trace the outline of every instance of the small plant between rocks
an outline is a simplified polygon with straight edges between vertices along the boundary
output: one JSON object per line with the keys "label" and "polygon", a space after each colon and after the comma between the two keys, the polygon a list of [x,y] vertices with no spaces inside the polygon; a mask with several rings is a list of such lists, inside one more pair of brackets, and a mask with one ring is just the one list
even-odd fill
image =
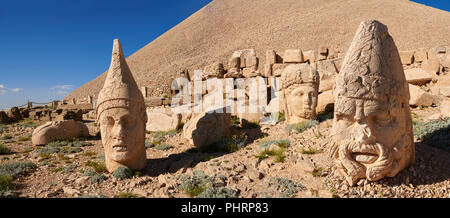
{"label": "small plant between rocks", "polygon": [[121,167],[123,166],[119,167],[114,171],[112,175],[116,178],[120,180],[128,179],[134,176],[135,174],[131,169],[127,167]]}
{"label": "small plant between rocks", "polygon": [[304,121],[299,123],[293,124],[288,125],[285,129],[288,133],[294,132],[299,133],[301,133],[310,128],[314,126],[319,124],[320,123],[316,120],[311,120],[309,121]]}
{"label": "small plant between rocks", "polygon": [[286,149],[290,146],[290,141],[285,139],[281,140],[271,140],[263,142],[259,147],[259,148],[264,150],[257,155],[255,155],[255,157],[261,160],[266,159],[270,157],[274,157],[274,161],[280,163],[284,162],[286,157],[285,153]]}

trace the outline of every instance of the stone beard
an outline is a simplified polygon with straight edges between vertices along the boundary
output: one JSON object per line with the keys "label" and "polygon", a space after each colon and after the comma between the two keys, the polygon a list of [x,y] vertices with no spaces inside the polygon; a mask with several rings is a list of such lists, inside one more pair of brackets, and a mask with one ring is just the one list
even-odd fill
{"label": "stone beard", "polygon": [[145,127],[146,121],[141,119],[139,116],[128,108],[111,108],[113,109],[108,109],[102,112],[99,118],[100,128],[102,137],[102,141],[105,151],[105,160],[109,171],[113,171],[120,166],[126,166],[132,169],[141,169],[145,167],[146,158],[145,151],[145,142],[139,139],[145,138]]}

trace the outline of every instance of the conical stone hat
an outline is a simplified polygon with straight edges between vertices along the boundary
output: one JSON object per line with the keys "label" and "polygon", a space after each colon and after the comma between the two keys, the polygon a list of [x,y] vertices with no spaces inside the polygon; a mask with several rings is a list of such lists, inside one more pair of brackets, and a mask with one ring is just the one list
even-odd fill
{"label": "conical stone hat", "polygon": [[114,42],[111,62],[107,77],[103,87],[99,94],[96,107],[97,123],[103,111],[115,108],[125,108],[139,114],[144,113],[146,108],[143,95],[139,89],[124,56],[121,45],[119,40],[115,38]]}
{"label": "conical stone hat", "polygon": [[393,39],[388,32],[388,28],[383,24],[375,20],[368,20],[361,23],[353,40],[344,60],[341,70],[336,81],[335,98],[342,97],[364,99],[388,102],[392,96],[404,98],[409,100],[409,90],[398,51]]}

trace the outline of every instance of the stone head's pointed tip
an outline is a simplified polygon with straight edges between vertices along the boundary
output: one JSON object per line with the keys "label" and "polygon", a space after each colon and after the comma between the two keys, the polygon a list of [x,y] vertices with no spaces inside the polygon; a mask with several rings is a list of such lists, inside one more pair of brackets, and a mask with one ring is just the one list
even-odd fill
{"label": "stone head's pointed tip", "polygon": [[118,53],[122,53],[122,47],[119,39],[114,39],[113,42],[113,53],[120,52]]}

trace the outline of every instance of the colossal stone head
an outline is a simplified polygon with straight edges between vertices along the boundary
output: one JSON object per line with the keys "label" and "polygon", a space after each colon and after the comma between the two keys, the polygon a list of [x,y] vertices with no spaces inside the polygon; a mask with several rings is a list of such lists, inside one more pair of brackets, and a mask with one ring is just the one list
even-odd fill
{"label": "colossal stone head", "polygon": [[291,64],[284,69],[281,80],[282,82],[284,105],[287,123],[290,124],[301,122],[301,121],[315,119],[319,84],[319,75],[316,69],[309,64],[305,63],[306,64]]}
{"label": "colossal stone head", "polygon": [[143,96],[138,87],[125,60],[119,39],[115,39],[114,44],[111,63],[106,80],[102,89],[99,94],[98,101],[96,108],[97,122],[100,126],[102,141],[105,151],[105,160],[108,171],[113,172],[118,166],[126,166],[132,169],[138,170],[144,168],[146,164],[145,139],[145,125],[147,121],[146,108]]}
{"label": "colossal stone head", "polygon": [[411,118],[409,106],[409,91],[397,48],[392,37],[389,35],[387,27],[377,21],[370,20],[362,22],[345,57],[342,68],[336,80],[334,93],[335,103],[333,126],[333,143],[331,147],[331,153],[335,160],[337,168],[341,171],[350,185],[354,185],[359,179],[366,178],[371,181],[375,181],[385,177],[392,177],[414,161],[414,149]]}

